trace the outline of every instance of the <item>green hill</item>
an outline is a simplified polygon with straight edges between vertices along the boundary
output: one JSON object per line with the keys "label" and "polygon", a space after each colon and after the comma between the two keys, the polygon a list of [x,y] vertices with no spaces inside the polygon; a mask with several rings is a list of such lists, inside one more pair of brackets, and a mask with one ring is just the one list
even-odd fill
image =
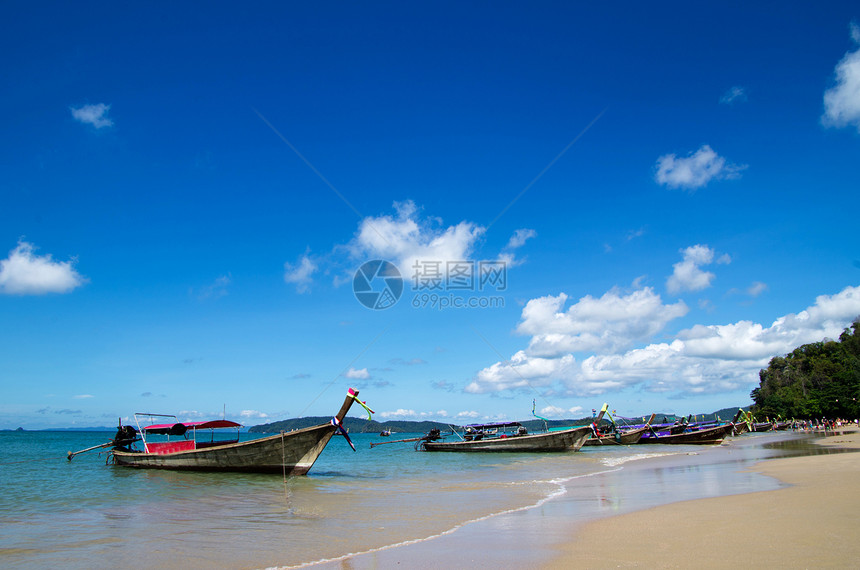
{"label": "green hill", "polygon": [[846,328],[837,340],[825,340],[800,346],[787,355],[772,358],[767,368],[760,371],[760,385],[752,391],[751,396],[755,403],[753,412],[761,417],[774,417],[813,419],[822,418],[844,418],[853,419],[860,416],[860,344],[860,318],[852,324],[851,329]]}
{"label": "green hill", "polygon": [[[427,421],[410,421],[394,420],[382,422],[352,417],[346,417],[343,423],[350,433],[380,433],[388,429],[392,434],[401,433],[426,433],[435,428],[445,431],[450,429],[451,424],[447,423]],[[253,426],[247,430],[251,433],[278,433],[282,431],[290,431],[318,425],[329,422],[332,418],[315,416],[302,418],[289,419]],[[694,417],[701,421],[710,421],[718,417],[725,421],[731,420],[737,411],[737,407],[723,409],[709,414],[700,414]],[[551,428],[568,426],[587,425],[593,421],[591,416],[576,419],[558,420],[550,420],[545,423]],[[520,422],[530,431],[541,431],[544,427],[544,420],[533,419]],[[673,414],[657,414],[654,421],[659,424],[665,417],[668,422],[673,422],[680,417]],[[630,423],[641,422],[641,417],[630,419]],[[609,423],[605,418],[602,423]]]}

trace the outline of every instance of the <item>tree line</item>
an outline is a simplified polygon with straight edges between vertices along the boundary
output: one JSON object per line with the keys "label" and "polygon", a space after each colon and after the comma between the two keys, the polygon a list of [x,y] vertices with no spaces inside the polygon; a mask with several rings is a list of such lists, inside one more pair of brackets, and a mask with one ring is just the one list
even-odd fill
{"label": "tree line", "polygon": [[844,329],[838,340],[826,339],[822,341],[803,345],[788,354],[772,358],[768,366],[760,371],[760,385],[750,393],[754,403],[752,410],[758,417],[810,419],[832,418],[855,419],[860,417],[860,317],[848,328]]}

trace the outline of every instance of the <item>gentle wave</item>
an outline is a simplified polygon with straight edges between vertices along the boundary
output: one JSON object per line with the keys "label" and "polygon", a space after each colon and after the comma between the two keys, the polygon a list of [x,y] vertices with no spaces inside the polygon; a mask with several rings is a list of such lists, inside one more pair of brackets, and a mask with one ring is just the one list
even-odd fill
{"label": "gentle wave", "polygon": [[541,480],[514,482],[508,484],[512,486],[532,486],[542,484],[555,485],[555,490],[532,504],[504,510],[479,517],[459,523],[451,528],[433,535],[421,538],[403,541],[397,543],[351,553],[336,557],[307,562],[296,565],[276,566],[266,568],[266,570],[289,570],[308,567],[316,565],[340,562],[359,556],[376,553],[393,549],[421,543],[448,536],[469,525],[485,521],[496,517],[530,510],[541,507],[550,501],[566,494],[567,490],[565,484],[575,480],[597,476],[620,471],[622,467],[617,468],[547,480]]}
{"label": "gentle wave", "polygon": [[676,452],[666,452],[664,453],[647,453],[630,455],[611,458],[607,457],[600,460],[602,464],[610,467],[614,466],[618,466],[631,461],[678,455],[683,455],[686,453]]}

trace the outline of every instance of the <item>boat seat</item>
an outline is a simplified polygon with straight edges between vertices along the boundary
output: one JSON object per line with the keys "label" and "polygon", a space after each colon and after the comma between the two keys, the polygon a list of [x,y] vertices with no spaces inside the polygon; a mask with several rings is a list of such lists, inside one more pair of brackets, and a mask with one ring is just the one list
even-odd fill
{"label": "boat seat", "polygon": [[149,453],[162,454],[169,454],[184,451],[195,450],[195,442],[192,440],[179,440],[177,441],[161,442],[147,443],[146,447]]}

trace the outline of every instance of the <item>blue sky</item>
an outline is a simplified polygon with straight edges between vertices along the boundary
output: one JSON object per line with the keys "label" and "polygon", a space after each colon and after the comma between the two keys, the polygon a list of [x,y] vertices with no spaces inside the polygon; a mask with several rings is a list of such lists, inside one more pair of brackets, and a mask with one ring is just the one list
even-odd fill
{"label": "blue sky", "polygon": [[[298,4],[184,3],[159,7],[16,2],[3,4],[0,180],[0,428],[108,425],[137,411],[175,413],[189,419],[222,413],[250,425],[301,415],[333,415],[349,385],[359,388],[379,419],[430,419],[457,423],[530,417],[532,399],[546,417],[579,417],[607,402],[622,415],[705,412],[748,403],[767,360],[804,343],[835,337],[860,314],[860,252],[855,224],[860,204],[860,16],[856,3],[779,3],[766,6],[615,3],[610,7],[566,3]],[[398,269],[404,287],[393,306],[370,310],[354,294],[356,270],[371,260],[386,260]],[[369,274],[372,293],[395,282]]]}

